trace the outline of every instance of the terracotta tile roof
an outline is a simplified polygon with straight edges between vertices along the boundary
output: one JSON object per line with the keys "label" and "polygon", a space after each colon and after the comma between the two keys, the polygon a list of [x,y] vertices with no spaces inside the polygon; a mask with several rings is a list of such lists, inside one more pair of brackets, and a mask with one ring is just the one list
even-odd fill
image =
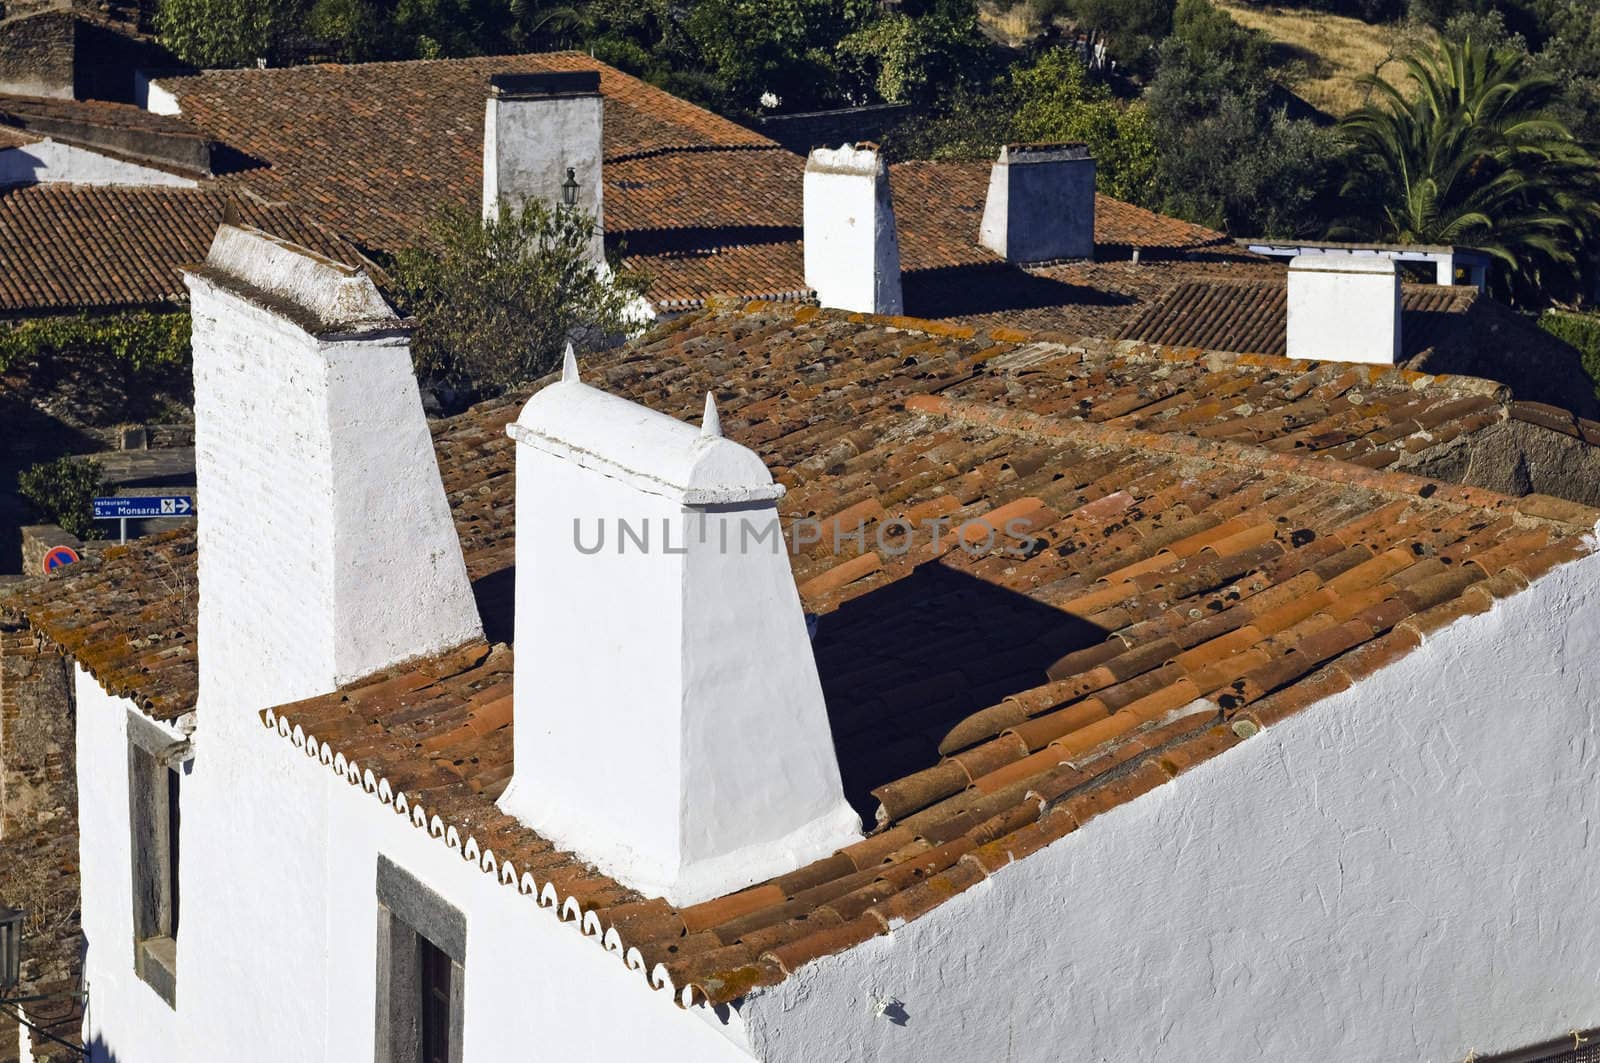
{"label": "terracotta tile roof", "polygon": [[[608,241],[654,280],[649,297],[667,310],[700,307],[709,297],[807,297],[801,253],[803,160],[773,142],[579,53],[556,53],[477,59],[211,72],[163,81],[180,99],[186,120],[263,165],[244,168],[224,179],[293,203],[369,249],[394,250],[411,240],[441,204],[474,202],[481,193],[482,122],[486,80],[491,73],[596,68],[605,100],[605,210]],[[976,242],[990,168],[986,164],[909,162],[892,168],[904,269],[909,273],[967,267],[998,267],[1003,263]],[[1099,196],[1096,237],[1113,258],[1134,246],[1173,253],[1209,248],[1237,259],[1252,259],[1211,230]],[[1102,302],[1066,287],[1042,286],[1022,270],[999,269],[955,282],[965,292],[1044,291],[1095,307]],[[1070,307],[1051,327],[1083,329],[1090,319],[1070,317]]]}
{"label": "terracotta tile roof", "polygon": [[[1175,283],[1200,277],[1233,276],[1274,279],[1282,284],[1283,265],[1238,254],[1225,247],[1187,252],[1179,259],[1144,258],[1136,265],[1124,253],[1118,258],[1118,245],[1102,242],[1099,261],[1066,263],[1025,270],[989,265],[930,270],[903,278],[907,314],[926,318],[948,320],[979,327],[1010,327],[1115,337],[1149,301],[1163,296]],[[1011,275],[1002,282],[984,277],[986,272],[999,267]]]}
{"label": "terracotta tile roof", "polygon": [[[553,53],[472,59],[214,71],[161,79],[182,103],[182,118],[153,115],[122,105],[0,97],[0,138],[11,124],[76,122],[223,144],[233,160],[209,187],[245,191],[257,202],[284,203],[365,251],[392,252],[415,241],[433,213],[446,204],[475,202],[480,195],[484,101],[490,73],[598,69],[605,108],[606,229],[609,244],[652,279],[650,298],[665,311],[697,308],[716,297],[807,299],[801,248],[803,159],[762,136],[578,53]],[[1179,275],[1177,263],[1151,260],[1204,253],[1221,267],[1259,261],[1211,230],[1098,196],[1096,228],[1100,262],[1025,271],[1009,267],[977,242],[989,171],[987,164],[907,162],[892,170],[909,306],[923,316],[993,322],[1008,314],[1030,326],[1108,334]],[[127,306],[166,301],[175,291],[176,267],[194,259],[196,219],[218,192],[134,203],[113,193],[66,202],[18,199],[8,205],[19,225],[58,210],[61,220],[44,243],[0,247],[11,280],[0,288],[0,311]],[[63,264],[114,256],[123,244],[138,267],[111,268],[87,278]],[[306,222],[286,215],[250,221],[304,242]],[[1137,270],[1122,262],[1134,246],[1148,254]]]}
{"label": "terracotta tile roof", "polygon": [[[177,95],[186,120],[260,163],[227,177],[270,198],[292,201],[367,248],[395,250],[410,243],[431,214],[443,204],[475,202],[481,194],[484,108],[490,74],[595,68],[601,73],[607,169],[606,211],[626,230],[630,214],[649,213],[649,206],[630,208],[628,187],[618,187],[610,166],[644,158],[729,148],[756,149],[794,159],[765,138],[579,53],[554,53],[452,60],[305,66],[266,70],[211,71],[161,81]],[[697,196],[677,190],[684,210],[739,185],[724,175]],[[649,173],[650,167],[621,165],[622,178]],[[742,154],[719,152],[724,169]],[[657,168],[683,164],[658,161]]]}
{"label": "terracotta tile roof", "polygon": [[291,207],[265,204],[239,192],[209,189],[42,184],[0,189],[0,284],[0,313],[45,310],[75,311],[164,304],[186,299],[178,268],[202,260],[219,223],[230,204],[246,222],[278,233],[339,259],[360,261],[356,252]]}
{"label": "terracotta tile roof", "polygon": [[[1380,465],[1421,439],[1460,433],[1504,417],[1502,390],[1486,382],[1378,368],[1211,355],[1110,341],[1052,342],[1035,335],[758,305],[739,312],[682,317],[633,346],[588,359],[584,372],[595,384],[679,417],[694,417],[706,388],[717,390],[726,434],[756,449],[789,489],[780,513],[864,527],[865,545],[795,557],[795,576],[807,608],[821,615],[815,647],[847,792],[876,831],[832,857],[732,896],[684,909],[636,895],[502,814],[492,802],[511,776],[512,445],[502,431],[524,396],[484,405],[434,427],[439,463],[491,642],[266,714],[265,723],[487,872],[574,922],[680,999],[729,1000],[918,915],[1070,831],[1410,651],[1428,631],[1477,611],[1587,550],[1597,512],[1539,495],[1520,500],[1333,460],[1330,455]],[[191,584],[192,538],[180,532],[36,582],[4,603],[79,657],[114,692],[135,696],[156,716],[179,712],[193,696],[192,603]],[[889,519],[937,517],[1003,527],[991,548],[968,551],[951,535],[907,553],[872,546]]]}
{"label": "terracotta tile roof", "polygon": [[135,130],[176,136],[193,137],[197,135],[193,126],[181,117],[157,114],[131,104],[104,101],[55,98],[0,93],[0,124],[30,124],[34,122],[83,124],[109,129]]}
{"label": "terracotta tile roof", "polygon": [[[1540,497],[1521,500],[1295,453],[1256,420],[1249,430],[1219,418],[1221,404],[1338,404],[1355,386],[1394,400],[1416,388],[1441,424],[1493,398],[1428,396],[1426,382],[1338,367],[1219,371],[1216,387],[1186,395],[1183,363],[1164,363],[1179,380],[1136,410],[1112,384],[1113,367],[1091,356],[965,335],[931,335],[830,315],[773,311],[699,321],[586,368],[591,380],[679,416],[692,416],[701,383],[720,382],[724,432],[756,448],[790,489],[779,511],[865,528],[869,545],[893,518],[984,519],[1010,533],[971,553],[951,535],[901,555],[889,547],[796,556],[795,575],[806,607],[820,615],[815,647],[848,796],[872,812],[873,834],[831,857],[731,896],[683,909],[638,896],[499,812],[493,802],[511,777],[510,646],[482,645],[263,715],[269,727],[499,880],[571,920],[679,1000],[727,1001],[919,915],[1005,866],[1416,648],[1424,634],[1521,589],[1553,566],[1585,554],[1598,512]],[[440,438],[442,465],[460,443],[503,482],[511,459],[497,432],[517,404],[476,411]],[[481,551],[490,516],[469,520],[468,552]],[[1052,362],[1060,378],[1021,383]]]}
{"label": "terracotta tile roof", "polygon": [[[792,462],[836,449],[848,456],[853,421],[899,407],[911,394],[936,394],[1145,432],[1179,433],[1383,468],[1428,446],[1442,445],[1507,417],[1503,388],[1489,381],[1330,363],[1313,364],[1260,356],[1243,357],[998,328],[986,331],[907,319],[876,319],[807,307],[757,306],[747,310],[687,316],[659,328],[638,344],[586,358],[585,369],[603,387],[686,419],[697,415],[706,390],[716,390],[734,437],[758,449],[782,477]],[[194,707],[194,543],[190,531],[176,531],[116,548],[0,596],[0,612],[23,615],[93,672],[109,692],[136,700],[157,719],[173,719]],[[503,431],[526,394],[486,403],[432,426],[441,473],[491,639],[510,639],[511,445]]]}
{"label": "terracotta tile roof", "polygon": [[[1189,280],[1173,286],[1165,295],[1149,303],[1122,331],[1122,337],[1164,344],[1243,353],[1286,355],[1287,288],[1281,277],[1275,281],[1247,281]],[[1479,296],[1474,288],[1407,284],[1403,289],[1403,356],[1408,360],[1432,349]]]}
{"label": "terracotta tile roof", "polygon": [[[1402,341],[1404,365],[1417,370],[1484,376],[1506,383],[1521,397],[1560,404],[1590,416],[1600,416],[1592,385],[1583,372],[1578,353],[1525,318],[1468,286],[1407,285],[1403,289]],[[1281,271],[1276,278],[1220,279],[1213,277],[1186,279],[1149,299],[1119,330],[1120,337],[1156,343],[1221,351],[1282,355],[1286,353],[1287,292]]]}
{"label": "terracotta tile roof", "polygon": [[19,147],[38,142],[40,138],[20,128],[0,123],[0,149]]}
{"label": "terracotta tile roof", "polygon": [[181,530],[153,536],[126,546],[110,546],[49,577],[32,577],[0,594],[0,620],[23,619],[91,673],[108,693],[133,700],[150,717],[169,722],[194,709],[198,687],[196,641],[197,582],[193,530]]}

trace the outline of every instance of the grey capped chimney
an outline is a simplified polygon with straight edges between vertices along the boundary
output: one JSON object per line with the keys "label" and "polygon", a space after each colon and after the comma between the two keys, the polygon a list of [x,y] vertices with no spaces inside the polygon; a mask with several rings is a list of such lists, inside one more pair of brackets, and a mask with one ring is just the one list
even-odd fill
{"label": "grey capped chimney", "polygon": [[574,207],[594,217],[598,226],[590,249],[592,262],[603,262],[603,109],[598,70],[491,75],[486,109],[483,166],[483,209],[485,217],[493,216],[502,201],[514,207],[531,198],[553,209],[563,208],[563,185],[576,184]]}
{"label": "grey capped chimney", "polygon": [[1011,262],[1025,263],[1067,259],[1090,259],[1094,257],[1095,163],[1086,145],[1074,143],[1029,145],[1015,144],[1003,146],[992,168],[979,242]]}

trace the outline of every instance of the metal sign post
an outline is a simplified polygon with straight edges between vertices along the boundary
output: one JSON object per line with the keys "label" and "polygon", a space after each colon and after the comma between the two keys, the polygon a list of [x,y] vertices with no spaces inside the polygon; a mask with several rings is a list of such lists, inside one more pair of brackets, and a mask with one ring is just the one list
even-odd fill
{"label": "metal sign post", "polygon": [[191,496],[116,496],[93,499],[94,520],[118,520],[120,527],[120,544],[126,544],[127,520],[134,519],[192,517],[195,510]]}

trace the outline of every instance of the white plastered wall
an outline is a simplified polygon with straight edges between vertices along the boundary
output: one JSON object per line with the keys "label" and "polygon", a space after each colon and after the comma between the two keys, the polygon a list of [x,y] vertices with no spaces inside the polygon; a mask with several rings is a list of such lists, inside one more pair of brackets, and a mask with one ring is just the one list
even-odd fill
{"label": "white plastered wall", "polygon": [[66,183],[92,185],[159,186],[190,188],[197,187],[197,181],[151,167],[101,154],[48,139],[0,151],[0,187],[38,183]]}
{"label": "white plastered wall", "polygon": [[[78,784],[81,894],[81,919],[86,945],[84,977],[90,995],[82,1027],[85,1043],[95,1047],[90,1058],[119,1062],[178,1059],[176,1014],[135,972],[129,794],[127,716],[134,707],[130,701],[107,694],[81,666],[75,666],[77,780]],[[180,976],[180,1000],[186,987]]]}
{"label": "white plastered wall", "polygon": [[897,230],[888,170],[876,151],[844,145],[837,149],[817,148],[808,156],[803,181],[803,254],[805,283],[816,291],[821,306],[865,313],[898,314],[904,309]]}
{"label": "white plastered wall", "polygon": [[590,262],[604,264],[603,102],[599,93],[587,95],[559,95],[537,98],[491,97],[486,101],[484,144],[482,209],[485,217],[493,216],[502,200],[515,209],[526,199],[537,199],[552,210],[561,207],[561,188],[570,167],[578,184],[576,207],[596,220],[596,230],[588,249]]}
{"label": "white plastered wall", "polygon": [[1528,590],[1436,633],[1411,655],[1076,832],[890,934],[805,968],[779,986],[752,994],[741,1009],[751,1045],[764,1060],[1410,1060],[1448,1063],[1523,1046],[1600,1024],[1600,838],[1600,734],[1600,557],[1589,557],[1546,576]]}
{"label": "white plastered wall", "polygon": [[1287,279],[1286,353],[1290,358],[1392,365],[1400,361],[1402,350],[1401,278],[1396,261],[1385,257],[1307,254],[1291,259]]}
{"label": "white plastered wall", "polygon": [[403,336],[325,341],[206,281],[197,279],[193,304],[197,467],[208,502],[198,522],[200,585],[238,590],[233,594],[200,596],[201,702],[207,704],[219,679],[247,694],[254,706],[265,707],[317,695],[398,660],[441,652],[481,634],[460,548],[448,511]]}
{"label": "white plastered wall", "polygon": [[[211,734],[196,765],[206,804],[185,816],[185,922],[180,935],[181,1056],[118,1055],[119,1063],[181,1059],[199,1061],[371,1060],[376,1002],[376,860],[381,852],[464,913],[466,920],[464,1056],[468,1063],[534,1058],[569,1061],[637,1059],[644,1045],[651,1060],[685,1063],[749,1060],[736,1046],[738,1026],[720,1028],[706,1010],[684,1011],[577,928],[472,864],[367,792],[251,717],[243,729]],[[215,859],[192,860],[191,840]],[[204,911],[190,914],[203,895]]]}

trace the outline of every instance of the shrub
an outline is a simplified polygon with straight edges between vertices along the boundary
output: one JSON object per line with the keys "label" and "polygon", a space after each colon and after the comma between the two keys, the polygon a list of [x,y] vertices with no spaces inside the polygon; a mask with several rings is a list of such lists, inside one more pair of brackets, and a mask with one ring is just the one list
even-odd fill
{"label": "shrub", "polygon": [[910,122],[886,138],[886,150],[896,158],[992,160],[1003,143],[1081,141],[1088,145],[1097,162],[1097,185],[1102,192],[1135,203],[1150,204],[1157,186],[1158,152],[1146,109],[1139,103],[1125,104],[1113,98],[1107,87],[1093,80],[1074,51],[1059,47],[1040,56],[1035,62],[1014,67],[1008,78],[988,93],[961,95],[940,114]]}
{"label": "shrub", "polygon": [[1263,35],[1239,26],[1206,0],[1182,0],[1177,9],[1174,33],[1159,48],[1158,71],[1145,96],[1156,143],[1160,144],[1164,211],[1240,235],[1305,236],[1322,231],[1342,149],[1336,134],[1306,121],[1286,118],[1269,64],[1270,50]]}
{"label": "shrub", "polygon": [[106,357],[115,361],[126,372],[133,374],[187,366],[190,361],[190,319],[187,313],[160,314],[143,312],[102,317],[83,316],[29,319],[0,329],[0,371],[63,357]]}
{"label": "shrub", "polygon": [[889,14],[843,38],[837,47],[840,71],[851,98],[870,99],[875,96],[886,102],[925,104],[940,94],[950,93],[973,81],[988,52],[974,17],[952,18],[932,13],[916,19],[903,14]]}
{"label": "shrub", "polygon": [[1596,394],[1600,397],[1600,314],[1584,314],[1552,309],[1544,312],[1537,321],[1541,328],[1577,349],[1580,353],[1584,369],[1596,386]]}
{"label": "shrub", "polygon": [[474,209],[459,206],[442,211],[430,224],[427,242],[399,254],[393,271],[401,307],[418,320],[413,352],[419,378],[468,392],[492,393],[540,376],[556,368],[564,343],[575,335],[615,334],[630,331],[629,310],[646,286],[638,275],[597,271],[586,257],[595,231],[594,219],[580,212],[549,208],[531,199],[516,211],[502,203],[498,216],[484,221]]}
{"label": "shrub", "polygon": [[94,522],[92,501],[106,486],[99,463],[89,459],[63,457],[48,462],[36,464],[18,474],[19,492],[26,498],[49,520],[81,539],[101,538],[104,533]]}

